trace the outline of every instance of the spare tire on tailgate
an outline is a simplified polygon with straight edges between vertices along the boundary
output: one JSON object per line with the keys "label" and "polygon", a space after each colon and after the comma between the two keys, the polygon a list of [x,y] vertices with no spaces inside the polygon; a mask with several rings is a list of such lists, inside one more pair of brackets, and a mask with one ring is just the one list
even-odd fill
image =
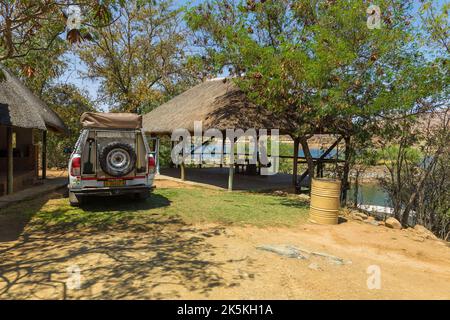
{"label": "spare tire on tailgate", "polygon": [[100,165],[103,171],[108,174],[115,177],[119,177],[124,176],[131,172],[135,168],[136,160],[136,154],[132,146],[128,144],[119,142],[112,142],[108,144],[100,151],[99,158]]}

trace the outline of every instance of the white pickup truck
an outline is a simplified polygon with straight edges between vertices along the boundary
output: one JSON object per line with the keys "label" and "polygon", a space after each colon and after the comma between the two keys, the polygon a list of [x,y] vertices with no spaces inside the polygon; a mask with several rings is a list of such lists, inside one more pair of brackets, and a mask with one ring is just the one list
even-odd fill
{"label": "white pickup truck", "polygon": [[145,199],[149,197],[152,188],[156,164],[156,153],[151,153],[142,128],[142,117],[136,114],[122,113],[84,113],[80,120],[83,128],[69,160],[69,201],[72,206],[79,206],[86,196],[107,196],[127,194],[133,194],[139,199]]}

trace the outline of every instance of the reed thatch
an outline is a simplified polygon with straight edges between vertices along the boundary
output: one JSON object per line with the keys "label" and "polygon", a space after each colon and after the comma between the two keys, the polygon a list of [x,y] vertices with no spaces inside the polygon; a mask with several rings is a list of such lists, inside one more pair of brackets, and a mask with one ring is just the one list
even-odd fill
{"label": "reed thatch", "polygon": [[247,129],[251,128],[260,129],[279,129],[281,134],[292,132],[292,121],[279,117],[265,108],[256,105],[248,101],[244,93],[230,80],[218,79],[214,79],[202,83],[186,91],[148,113],[144,115],[143,122],[143,127],[145,131],[157,135],[170,134],[176,129],[182,128],[193,132],[194,128],[194,121],[203,121],[203,131],[213,127],[220,130],[233,129]]}
{"label": "reed thatch", "polygon": [[66,134],[68,131],[67,127],[57,114],[50,109],[43,101],[36,96],[16,77],[6,68],[0,64],[0,125],[15,126],[25,128],[34,128],[44,130],[49,129],[53,131]]}

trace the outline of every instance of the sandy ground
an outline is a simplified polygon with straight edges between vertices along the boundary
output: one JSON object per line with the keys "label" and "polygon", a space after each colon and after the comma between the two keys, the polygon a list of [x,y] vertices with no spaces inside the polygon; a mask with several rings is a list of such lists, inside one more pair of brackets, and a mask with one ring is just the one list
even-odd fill
{"label": "sandy ground", "polygon": [[[24,232],[16,241],[0,241],[0,299],[288,299],[450,299],[450,247],[441,241],[419,238],[414,232],[406,230],[394,230],[357,221],[349,221],[336,226],[323,226],[304,224],[291,228],[264,228],[215,225],[187,225],[180,219],[155,215],[153,224],[145,225],[127,225],[107,231],[83,230],[56,232]],[[344,259],[344,265],[337,265],[322,257],[312,257],[305,260],[295,259],[256,249],[260,245],[289,245],[330,254]],[[380,289],[368,289],[367,282],[369,277],[368,268],[380,268]],[[172,181],[159,182],[157,186],[178,187],[178,183]]]}

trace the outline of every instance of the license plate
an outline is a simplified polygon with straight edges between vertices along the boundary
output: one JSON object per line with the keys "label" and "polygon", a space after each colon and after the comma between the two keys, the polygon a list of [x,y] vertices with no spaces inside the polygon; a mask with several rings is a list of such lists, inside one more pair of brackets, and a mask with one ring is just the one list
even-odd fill
{"label": "license plate", "polygon": [[104,182],[104,186],[107,187],[120,187],[125,186],[125,180],[107,180]]}

